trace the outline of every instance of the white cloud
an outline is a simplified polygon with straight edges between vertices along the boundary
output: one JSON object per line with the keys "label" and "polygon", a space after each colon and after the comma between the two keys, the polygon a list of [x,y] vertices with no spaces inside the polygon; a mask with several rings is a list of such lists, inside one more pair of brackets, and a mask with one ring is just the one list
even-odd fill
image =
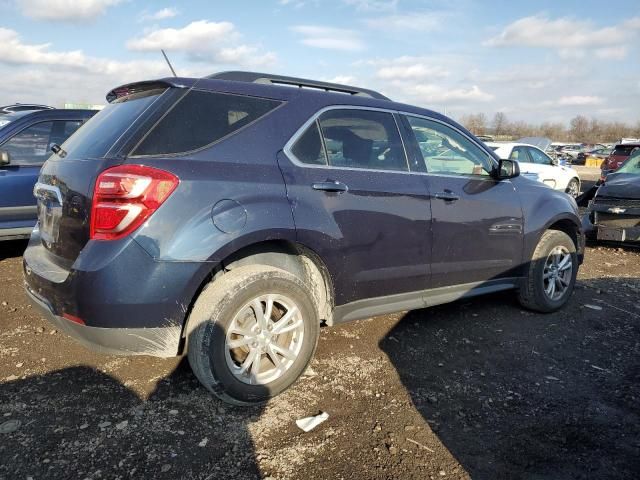
{"label": "white cloud", "polygon": [[414,97],[418,102],[429,104],[443,104],[461,102],[487,102],[495,99],[494,95],[486,92],[476,85],[466,88],[452,88],[439,85],[427,84],[416,84],[408,87],[408,93]]}
{"label": "white cloud", "polygon": [[157,51],[161,49],[186,53],[189,59],[196,61],[213,62],[221,64],[229,64],[245,66],[256,66],[273,65],[276,61],[276,55],[271,52],[262,52],[258,46],[241,44],[242,36],[231,22],[212,22],[205,20],[199,20],[191,23],[182,28],[173,28],[155,29],[140,37],[131,39],[127,43],[127,48],[136,51]]}
{"label": "white cloud", "polygon": [[369,12],[373,12],[388,11],[395,10],[398,4],[398,0],[343,0],[344,3],[355,8],[360,11]]}
{"label": "white cloud", "polygon": [[376,72],[377,77],[384,80],[398,80],[402,81],[407,80],[427,80],[437,78],[443,78],[448,76],[450,72],[445,68],[439,65],[434,65],[429,62],[428,58],[404,56],[384,63]]}
{"label": "white cloud", "polygon": [[621,59],[626,55],[625,45],[635,37],[640,29],[640,17],[634,17],[619,24],[605,27],[598,28],[591,21],[568,18],[551,19],[544,15],[536,15],[519,19],[506,26],[500,34],[484,42],[484,45],[494,47],[516,46],[546,48],[557,50],[560,56],[564,58],[582,58],[588,55],[588,50],[596,49],[596,54],[602,56],[609,54],[610,58]]}
{"label": "white cloud", "polygon": [[310,47],[342,51],[354,52],[364,50],[365,45],[357,31],[352,30],[314,25],[300,25],[291,27],[291,30],[303,36],[301,43]]}
{"label": "white cloud", "polygon": [[353,76],[347,75],[338,75],[336,76],[331,78],[325,79],[326,82],[339,84],[350,85],[355,85],[357,82],[357,78]]}
{"label": "white cloud", "polygon": [[367,26],[374,29],[401,31],[403,32],[410,31],[430,32],[442,29],[443,23],[448,15],[441,12],[415,12],[413,13],[388,15],[381,17],[364,19],[364,21]]}
{"label": "white cloud", "polygon": [[557,104],[561,106],[585,106],[598,105],[604,103],[604,99],[600,97],[596,96],[582,96],[576,95],[574,96],[566,96],[562,97],[558,100]]}
{"label": "white cloud", "polygon": [[17,0],[17,4],[24,16],[40,20],[72,21],[85,20],[91,20],[105,13],[107,8],[121,3],[122,0],[84,0],[80,1],[74,0]]}
{"label": "white cloud", "polygon": [[628,51],[627,47],[623,46],[614,46],[612,47],[608,47],[600,48],[595,50],[595,54],[597,58],[605,59],[615,59],[617,60],[626,58]]}
{"label": "white cloud", "polygon": [[[0,27],[0,74],[3,80],[3,87],[0,91],[0,104],[19,102],[28,103],[33,102],[61,106],[66,102],[105,104],[105,93],[116,86],[135,81],[170,76],[167,66],[162,60],[153,61],[143,60],[122,62],[107,58],[96,57],[85,54],[82,50],[66,51],[55,51],[50,44],[26,44],[15,31]],[[186,71],[179,72],[186,75],[190,73]]]}
{"label": "white cloud", "polygon": [[180,13],[176,8],[170,7],[166,7],[152,13],[144,12],[141,15],[141,21],[159,21],[175,17]]}

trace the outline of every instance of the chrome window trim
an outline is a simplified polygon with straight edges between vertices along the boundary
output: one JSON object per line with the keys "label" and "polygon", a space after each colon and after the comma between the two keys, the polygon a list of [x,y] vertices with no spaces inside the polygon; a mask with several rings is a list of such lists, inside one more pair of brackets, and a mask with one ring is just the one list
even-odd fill
{"label": "chrome window trim", "polygon": [[[406,146],[395,115],[400,115],[418,118],[438,123],[454,130],[470,141],[484,152],[496,168],[497,162],[493,155],[483,146],[456,127],[448,123],[430,116],[412,113],[394,109],[351,105],[331,105],[322,108],[314,113],[291,137],[283,147],[283,151],[292,163],[299,167],[321,169],[384,173],[406,174],[458,178],[471,178],[498,181],[489,175],[453,174],[446,174],[430,172],[419,172],[411,170]],[[406,171],[379,169],[360,168],[333,166],[328,164],[328,156],[325,149],[326,165],[320,165],[304,163],[293,154],[292,147],[311,124],[317,121],[322,114],[332,110],[359,110],[383,112],[391,114],[395,122],[397,131],[400,136],[408,170]],[[324,146],[324,137],[318,121],[318,129]]]}

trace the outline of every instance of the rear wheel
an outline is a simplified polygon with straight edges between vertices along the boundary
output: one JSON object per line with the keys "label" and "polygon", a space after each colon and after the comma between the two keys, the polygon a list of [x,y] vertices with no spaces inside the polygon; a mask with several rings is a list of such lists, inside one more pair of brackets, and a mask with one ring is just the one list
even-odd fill
{"label": "rear wheel", "polygon": [[233,270],[218,278],[205,289],[197,300],[189,319],[188,358],[193,371],[202,384],[224,401],[242,405],[259,404],[278,394],[293,384],[306,368],[314,353],[319,333],[319,321],[312,298],[302,281],[290,273],[276,268],[264,266],[244,266]]}
{"label": "rear wheel", "polygon": [[558,310],[566,304],[570,297],[574,287],[578,268],[576,249],[574,243],[566,233],[555,230],[548,230],[542,235],[527,269],[527,277],[525,283],[519,290],[519,302],[527,308],[542,312],[552,312]]}
{"label": "rear wheel", "polygon": [[566,193],[575,198],[580,194],[580,183],[578,179],[574,178],[569,181],[569,182],[566,189]]}

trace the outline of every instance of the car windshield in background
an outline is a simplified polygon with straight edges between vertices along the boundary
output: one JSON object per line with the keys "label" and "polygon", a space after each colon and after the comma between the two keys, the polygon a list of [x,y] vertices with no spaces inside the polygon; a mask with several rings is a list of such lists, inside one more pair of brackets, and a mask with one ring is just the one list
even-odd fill
{"label": "car windshield in background", "polygon": [[640,150],[633,155],[618,169],[617,173],[629,174],[636,175],[640,175]]}
{"label": "car windshield in background", "polygon": [[614,156],[628,156],[632,153],[634,149],[639,147],[636,145],[619,145],[617,146],[616,146],[612,154]]}
{"label": "car windshield in background", "polygon": [[[165,90],[155,89],[123,97],[109,104],[102,110],[88,121],[76,134],[70,137],[68,141],[63,144],[63,149],[66,153],[65,159],[81,159],[100,158],[106,155],[110,149],[120,137]],[[52,155],[51,159],[60,158],[56,155]]]}

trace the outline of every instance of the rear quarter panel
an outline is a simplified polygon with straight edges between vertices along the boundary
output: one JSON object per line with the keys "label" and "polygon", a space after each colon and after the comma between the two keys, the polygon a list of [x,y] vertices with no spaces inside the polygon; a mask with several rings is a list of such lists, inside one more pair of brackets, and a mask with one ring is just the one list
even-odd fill
{"label": "rear quarter panel", "polygon": [[135,234],[134,238],[154,259],[165,261],[219,262],[230,254],[245,246],[261,241],[283,239],[295,241],[295,228],[283,178],[276,160],[276,155],[289,137],[307,117],[285,105],[269,114],[263,119],[213,146],[185,155],[166,157],[130,157],[126,162],[146,164],[172,172],[180,178],[180,185],[168,200]]}

